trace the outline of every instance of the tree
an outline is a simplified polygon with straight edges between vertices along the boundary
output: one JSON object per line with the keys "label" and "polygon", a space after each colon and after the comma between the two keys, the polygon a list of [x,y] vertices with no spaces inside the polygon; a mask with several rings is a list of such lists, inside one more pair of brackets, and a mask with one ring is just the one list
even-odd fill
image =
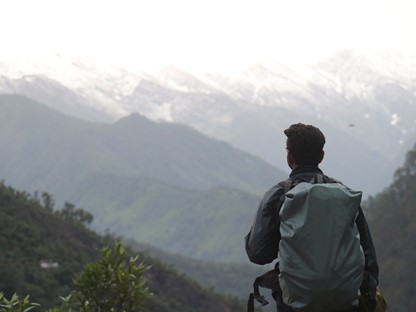
{"label": "tree", "polygon": [[82,312],[132,312],[141,311],[143,302],[149,295],[148,290],[145,286],[145,282],[142,275],[147,268],[142,264],[137,264],[137,257],[126,259],[126,252],[119,241],[116,241],[113,250],[107,247],[102,249],[102,257],[98,262],[90,264],[80,273],[76,274],[73,281],[75,290],[71,298],[75,301],[75,306]]}
{"label": "tree", "polygon": [[65,202],[64,207],[62,210],[58,211],[55,212],[55,214],[64,220],[67,221],[81,224],[85,226],[91,224],[93,220],[93,217],[91,213],[87,212],[81,208],[76,208],[74,204],[67,202]]}
{"label": "tree", "polygon": [[45,192],[42,193],[42,198],[44,210],[45,209],[49,211],[52,212],[54,208],[55,202],[53,198],[49,193]]}

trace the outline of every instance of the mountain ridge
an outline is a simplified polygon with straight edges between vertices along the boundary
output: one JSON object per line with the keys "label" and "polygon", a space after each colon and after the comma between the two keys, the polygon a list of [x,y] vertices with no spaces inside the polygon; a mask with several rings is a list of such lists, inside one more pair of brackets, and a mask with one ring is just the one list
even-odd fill
{"label": "mountain ridge", "polygon": [[[57,112],[50,111],[45,120],[33,121],[29,115],[44,117],[32,111],[24,115],[29,119],[21,122],[18,131],[22,131],[24,123],[28,125],[33,129],[31,135],[36,135],[57,152],[61,153],[62,149],[67,149],[66,152],[74,154],[71,160],[76,160],[76,154],[80,157],[82,152],[92,168],[100,168],[112,171],[114,166],[120,168],[127,162],[131,165],[123,169],[125,173],[131,172],[136,174],[157,176],[174,184],[187,182],[179,179],[181,170],[187,166],[192,165],[194,169],[203,170],[205,174],[195,174],[195,178],[185,178],[196,187],[207,187],[221,183],[217,176],[227,174],[237,183],[228,185],[256,192],[261,191],[267,184],[262,182],[253,188],[255,182],[267,177],[271,180],[276,176],[284,176],[278,170],[257,158],[236,149],[227,143],[212,139],[184,125],[169,123],[156,123],[138,115],[134,115],[111,125],[91,123],[64,116]],[[20,96],[1,96],[2,109],[6,107],[9,101],[16,101],[9,107],[15,107],[24,100]],[[159,160],[159,169],[153,168],[151,172],[145,165],[140,165],[140,161],[151,161],[153,157]],[[45,141],[44,137],[48,133],[55,142],[65,147],[57,148]],[[4,121],[2,129],[7,125],[9,110],[2,114]],[[96,149],[101,151],[95,161],[90,154]],[[108,164],[100,163],[106,159],[102,157],[112,157],[113,161]],[[81,148],[77,152],[70,150],[71,146],[75,147],[77,143]],[[252,177],[249,181],[243,176],[251,170]],[[256,176],[255,172],[263,172],[261,177]],[[258,169],[251,168],[251,164],[256,164]],[[235,159],[241,159],[242,163],[237,164]],[[220,164],[226,162],[220,167],[216,165],[215,160]],[[123,149],[127,153],[121,153],[117,148]],[[58,159],[66,159],[62,154]],[[43,113],[48,111],[42,106]],[[30,103],[37,104],[27,100],[25,104]],[[23,113],[27,108],[18,111]],[[146,149],[140,148],[143,143]],[[196,179],[201,179],[198,184]],[[148,136],[153,133],[153,137]]]}
{"label": "mountain ridge", "polygon": [[[284,155],[279,156],[284,144],[284,138],[279,138],[283,130],[292,123],[301,122],[314,124],[328,132],[334,140],[350,145],[345,154],[331,147],[328,139],[328,151],[336,154],[339,161],[326,166],[330,172],[338,173],[341,180],[345,180],[348,185],[360,180],[356,186],[367,194],[373,194],[388,185],[395,167],[394,160],[405,156],[403,151],[411,147],[411,139],[416,130],[416,89],[415,82],[416,51],[403,54],[373,50],[345,50],[337,53],[319,63],[306,66],[300,69],[269,62],[257,65],[232,77],[217,75],[192,75],[174,67],[165,68],[161,73],[147,74],[115,68],[107,68],[91,65],[85,60],[69,61],[63,57],[52,57],[50,62],[57,65],[55,69],[39,63],[34,66],[21,65],[20,74],[44,75],[60,81],[84,100],[84,106],[96,109],[93,119],[103,121],[109,116],[113,121],[134,112],[139,113],[151,119],[185,124],[211,137],[222,140],[261,158],[284,171],[286,167]],[[61,110],[68,111],[68,103],[61,101],[57,93],[49,94],[34,82],[30,90],[39,90],[28,94],[28,85],[13,89],[15,93],[27,94],[40,102],[59,103]],[[351,151],[354,143],[366,158],[374,158],[374,162],[387,169],[383,174],[374,166],[368,166],[356,159],[351,163]],[[7,92],[7,64],[0,67],[5,82],[0,85],[0,92]],[[78,77],[76,86],[69,87],[68,76]],[[351,174],[357,166],[358,176]],[[76,114],[87,116],[78,105],[81,111]]]}

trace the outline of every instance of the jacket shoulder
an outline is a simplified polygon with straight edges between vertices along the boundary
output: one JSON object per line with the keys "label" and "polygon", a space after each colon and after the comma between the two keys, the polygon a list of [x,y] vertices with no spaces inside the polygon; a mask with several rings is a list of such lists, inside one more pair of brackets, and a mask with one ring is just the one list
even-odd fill
{"label": "jacket shoulder", "polygon": [[263,203],[266,204],[272,202],[278,201],[284,193],[284,187],[287,180],[284,180],[277,184],[272,187],[267,191],[265,193],[263,196]]}

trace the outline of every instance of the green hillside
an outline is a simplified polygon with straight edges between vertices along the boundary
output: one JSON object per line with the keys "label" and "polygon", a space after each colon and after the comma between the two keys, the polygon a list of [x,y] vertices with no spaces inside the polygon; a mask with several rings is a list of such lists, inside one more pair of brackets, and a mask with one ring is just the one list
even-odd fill
{"label": "green hillside", "polygon": [[148,243],[173,253],[178,253],[191,257],[210,261],[245,262],[247,258],[244,249],[243,239],[251,225],[258,203],[258,198],[248,193],[239,190],[222,187],[213,188],[208,190],[190,190],[172,186],[150,178],[136,177],[128,178],[109,175],[97,175],[81,182],[70,201],[76,200],[84,207],[94,207],[91,211],[96,217],[96,228],[102,231],[109,229],[116,233],[122,233],[125,238],[133,238],[138,241]]}
{"label": "green hillside", "polygon": [[416,262],[416,212],[415,208],[416,198],[416,144],[413,149],[407,153],[406,159],[402,167],[397,170],[392,184],[382,192],[368,200],[367,207],[370,218],[370,224],[377,250],[378,259],[380,266],[380,285],[383,292],[384,290],[389,306],[389,311],[402,312],[414,311],[416,304],[416,288],[414,282],[416,278],[416,272],[414,265]]}
{"label": "green hillside", "polygon": [[[60,303],[59,296],[66,296],[71,291],[71,280],[73,273],[81,271],[88,262],[95,261],[100,254],[99,249],[112,239],[100,236],[88,229],[85,223],[73,218],[77,214],[64,214],[52,210],[50,205],[47,201],[14,189],[1,182],[0,187],[0,260],[2,264],[0,268],[0,291],[9,296],[16,292],[22,296],[30,294],[31,301],[40,303],[45,309]],[[240,304],[236,301],[218,296],[182,276],[155,259],[143,255],[139,258],[147,265],[152,266],[146,273],[147,284],[153,295],[146,304],[146,311],[158,312],[233,311],[242,311]],[[41,262],[49,263],[49,268],[41,268]],[[76,207],[72,212],[79,211]]]}

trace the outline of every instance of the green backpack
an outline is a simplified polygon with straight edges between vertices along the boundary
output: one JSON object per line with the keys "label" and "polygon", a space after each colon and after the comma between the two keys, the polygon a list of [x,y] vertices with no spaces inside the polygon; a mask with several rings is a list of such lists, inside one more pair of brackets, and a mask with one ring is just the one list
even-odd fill
{"label": "green backpack", "polygon": [[317,175],[317,184],[302,182],[290,189],[290,185],[286,185],[285,199],[279,214],[281,222],[280,228],[281,238],[278,255],[280,272],[279,279],[283,301],[295,311],[322,312],[344,310],[358,306],[358,299],[359,289],[362,281],[365,261],[355,220],[358,216],[362,193],[357,191],[353,191],[339,183],[324,183],[322,175]]}

